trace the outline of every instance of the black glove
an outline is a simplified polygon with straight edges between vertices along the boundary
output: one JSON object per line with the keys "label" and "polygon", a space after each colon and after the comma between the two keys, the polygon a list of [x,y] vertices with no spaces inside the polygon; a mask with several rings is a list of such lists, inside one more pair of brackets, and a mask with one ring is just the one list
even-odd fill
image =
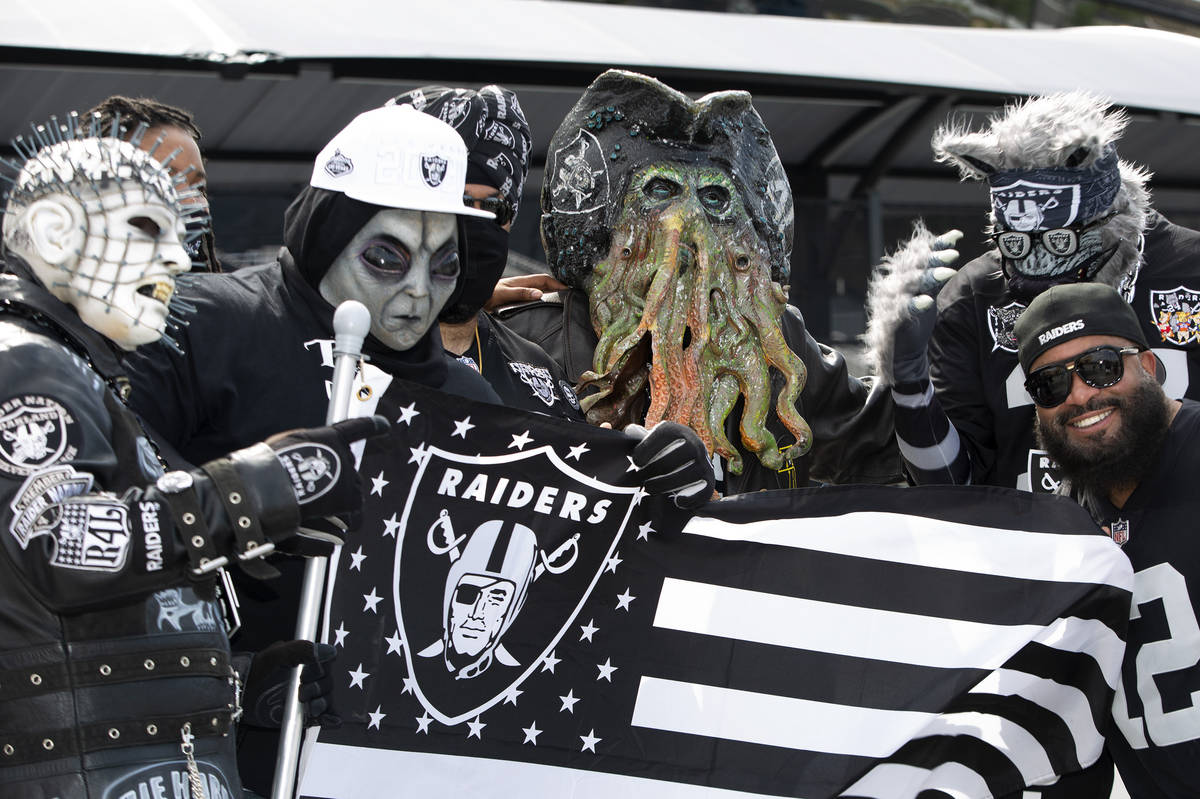
{"label": "black glove", "polygon": [[340,718],[328,712],[330,695],[333,687],[331,665],[336,656],[335,646],[300,640],[273,643],[252,656],[242,695],[243,716],[240,723],[253,726],[277,729],[282,723],[292,667],[303,665],[299,695],[304,708],[306,723],[330,726],[340,724]]}
{"label": "black glove", "polygon": [[349,513],[331,517],[307,519],[296,530],[294,535],[276,542],[276,550],[285,554],[306,557],[329,557],[333,552],[335,546],[344,544],[350,532],[356,529],[361,520],[361,513]]}
{"label": "black glove", "polygon": [[385,417],[377,416],[349,419],[329,426],[289,431],[273,436],[266,441],[287,472],[300,507],[300,517],[304,520],[360,512],[363,500],[361,486],[349,445],[359,440],[384,435],[391,427]]}
{"label": "black glove", "polygon": [[661,421],[648,432],[640,425],[630,425],[623,429],[625,433],[641,439],[631,455],[643,487],[649,494],[666,494],[680,509],[695,509],[710,500],[715,484],[715,478],[708,452],[697,434],[688,427],[674,421]]}

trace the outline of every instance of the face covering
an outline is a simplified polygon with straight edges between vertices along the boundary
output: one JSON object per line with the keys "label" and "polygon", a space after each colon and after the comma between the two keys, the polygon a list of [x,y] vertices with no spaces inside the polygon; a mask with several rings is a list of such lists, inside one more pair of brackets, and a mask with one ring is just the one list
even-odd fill
{"label": "face covering", "polygon": [[479,312],[490,297],[505,268],[508,254],[509,234],[492,220],[478,218],[464,217],[462,230],[466,241],[465,253],[466,263],[465,283],[456,302],[446,307],[438,320],[451,324],[459,324],[473,318]]}

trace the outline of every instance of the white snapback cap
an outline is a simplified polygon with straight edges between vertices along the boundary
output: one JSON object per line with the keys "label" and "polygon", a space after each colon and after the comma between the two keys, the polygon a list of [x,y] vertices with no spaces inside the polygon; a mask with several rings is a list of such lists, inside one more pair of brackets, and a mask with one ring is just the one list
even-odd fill
{"label": "white snapback cap", "polygon": [[408,105],[382,107],[359,114],[326,145],[316,157],[310,183],[313,187],[342,193],[351,198],[374,205],[396,208],[447,213],[493,219],[493,213],[466,206],[463,201],[467,161],[466,146],[457,132],[449,125]]}

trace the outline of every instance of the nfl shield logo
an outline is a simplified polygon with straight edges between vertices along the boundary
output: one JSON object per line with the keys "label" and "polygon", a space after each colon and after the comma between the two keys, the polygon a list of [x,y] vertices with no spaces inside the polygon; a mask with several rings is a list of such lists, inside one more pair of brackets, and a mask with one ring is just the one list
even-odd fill
{"label": "nfl shield logo", "polygon": [[[403,512],[393,583],[396,616],[415,695],[432,716],[448,726],[471,719],[500,701],[542,665],[586,601],[616,547],[631,512],[641,494],[638,488],[612,486],[574,470],[548,446],[526,452],[495,456],[464,455],[431,447],[425,448]],[[548,460],[556,477],[552,486],[521,479],[535,470],[544,476]],[[414,502],[420,486],[438,502]]]}
{"label": "nfl shield logo", "polygon": [[422,156],[421,161],[422,176],[425,183],[433,188],[437,188],[443,181],[445,177],[447,169],[447,159],[437,156]]}
{"label": "nfl shield logo", "polygon": [[1016,354],[1018,348],[1013,329],[1017,319],[1025,309],[1025,305],[1017,302],[1013,302],[1003,307],[992,306],[988,308],[988,324],[994,342],[993,351],[1000,349]]}
{"label": "nfl shield logo", "polygon": [[1120,545],[1124,545],[1129,540],[1130,534],[1130,524],[1128,520],[1118,519],[1111,524],[1111,536],[1114,542]]}
{"label": "nfl shield logo", "polygon": [[1182,346],[1200,338],[1200,292],[1181,285],[1171,290],[1150,292],[1150,313],[1163,341]]}

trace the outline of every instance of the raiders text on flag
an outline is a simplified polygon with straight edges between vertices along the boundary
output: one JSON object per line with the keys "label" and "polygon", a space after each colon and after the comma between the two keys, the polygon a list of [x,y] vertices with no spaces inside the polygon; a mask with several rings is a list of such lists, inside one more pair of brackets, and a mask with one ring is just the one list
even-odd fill
{"label": "raiders text on flag", "polygon": [[1007,794],[1089,765],[1097,758],[1122,655],[1132,574],[1118,548],[1069,500],[988,487],[846,487],[766,492],[710,503],[689,521],[638,489],[628,441],[618,433],[464,401],[400,383],[392,385],[397,423],[389,443],[368,442],[361,469],[372,485],[362,526],[336,559],[334,583],[326,604],[328,640],[338,647],[334,702],[344,726],[322,730],[307,751],[300,795],[333,799],[393,795],[660,797],[737,794],[806,797],[911,797],[931,788],[970,798]]}

